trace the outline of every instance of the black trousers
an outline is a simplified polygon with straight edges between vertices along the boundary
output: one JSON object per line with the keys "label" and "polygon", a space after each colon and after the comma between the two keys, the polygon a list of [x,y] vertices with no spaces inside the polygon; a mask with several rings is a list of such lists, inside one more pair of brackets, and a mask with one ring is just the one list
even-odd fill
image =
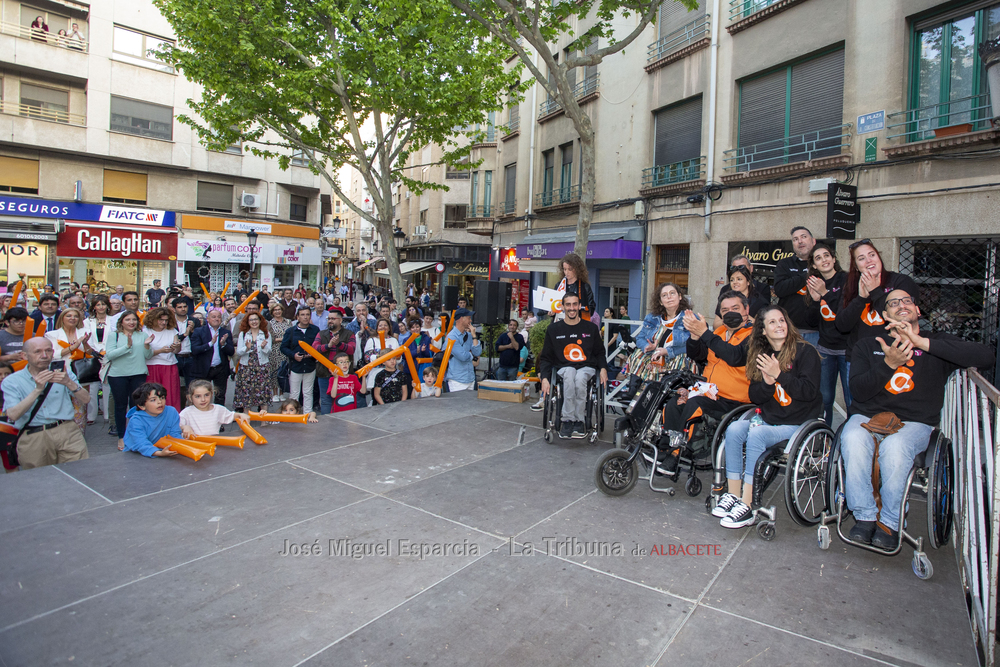
{"label": "black trousers", "polygon": [[215,403],[221,405],[225,405],[226,395],[228,386],[230,367],[228,362],[224,361],[218,365],[211,367],[208,372],[206,379],[212,382],[215,388]]}
{"label": "black trousers", "polygon": [[687,423],[699,409],[705,414],[720,418],[730,411],[744,404],[737,401],[720,397],[716,400],[701,396],[687,400],[683,405],[678,405],[676,397],[667,402],[665,407],[664,428],[669,430],[680,431],[685,430]]}

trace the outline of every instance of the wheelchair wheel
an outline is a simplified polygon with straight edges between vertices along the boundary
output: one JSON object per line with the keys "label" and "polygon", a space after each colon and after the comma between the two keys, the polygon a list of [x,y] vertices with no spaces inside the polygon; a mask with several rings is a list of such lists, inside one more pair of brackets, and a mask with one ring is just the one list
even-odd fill
{"label": "wheelchair wheel", "polygon": [[930,450],[925,458],[927,469],[928,488],[927,495],[927,522],[929,542],[932,548],[937,549],[948,543],[952,527],[953,507],[953,463],[951,442],[935,429]]}
{"label": "wheelchair wheel", "polygon": [[611,496],[620,496],[629,493],[635,485],[639,475],[637,460],[629,461],[630,453],[621,449],[611,449],[602,454],[597,463],[595,474],[595,484],[600,491]]}
{"label": "wheelchair wheel", "polygon": [[[843,495],[844,492],[840,485],[840,469],[842,461],[841,452],[841,437],[842,427],[837,432],[834,438],[827,465],[825,477],[825,485],[827,509],[828,513],[832,515],[837,512],[838,497]],[[844,505],[844,511],[849,512],[845,500]]]}
{"label": "wheelchair wheel", "polygon": [[822,513],[827,508],[826,485],[826,472],[834,435],[822,422],[816,421],[800,430],[790,447],[785,479],[785,503],[790,516],[797,524],[807,527],[818,523]]}
{"label": "wheelchair wheel", "polygon": [[700,493],[702,489],[702,483],[700,479],[696,477],[689,477],[685,484],[685,492],[692,497],[697,497]]}
{"label": "wheelchair wheel", "polygon": [[605,388],[598,380],[597,385],[597,411],[595,424],[599,434],[603,434],[605,427],[605,415],[606,411],[605,398]]}

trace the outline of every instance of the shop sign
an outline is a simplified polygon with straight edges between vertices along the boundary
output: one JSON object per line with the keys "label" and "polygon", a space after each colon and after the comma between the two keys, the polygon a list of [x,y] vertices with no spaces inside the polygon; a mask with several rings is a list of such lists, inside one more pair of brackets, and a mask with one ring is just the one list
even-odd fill
{"label": "shop sign", "polygon": [[828,187],[827,226],[827,236],[839,239],[856,239],[856,228],[860,220],[860,208],[858,200],[858,190],[856,186],[834,183],[830,183]]}
{"label": "shop sign", "polygon": [[93,228],[72,226],[60,234],[57,244],[57,252],[62,257],[72,257],[118,259],[163,260],[174,257],[177,251],[176,235],[172,233],[157,233],[150,231],[143,231]]}
{"label": "shop sign", "polygon": [[292,245],[276,244],[265,244],[261,261],[266,264],[287,265],[319,265],[323,262],[319,246],[308,246],[301,244]]}
{"label": "shop sign", "polygon": [[[728,243],[728,258],[741,254],[749,258],[754,267],[753,276],[758,281],[770,282],[776,263],[781,260],[794,255],[793,247],[791,240],[776,240],[772,241],[737,241]],[[835,247],[835,241],[828,239],[816,239],[825,243],[831,247]],[[716,286],[720,286],[725,282],[724,275],[722,280],[717,281]]]}
{"label": "shop sign", "polygon": [[299,225],[275,222],[262,222],[254,220],[233,220],[222,217],[188,214],[183,214],[181,221],[182,228],[186,230],[196,230],[214,232],[246,233],[252,230],[261,235],[281,236],[302,239],[318,239],[320,235],[319,227],[312,225]]}
{"label": "shop sign", "polygon": [[[587,259],[619,259],[640,261],[642,257],[642,241],[619,240],[589,241],[587,248]],[[559,259],[568,253],[574,251],[574,242],[562,242],[560,243],[536,244],[523,244],[516,246],[516,256],[520,258],[540,259],[545,258]]]}
{"label": "shop sign", "polygon": [[112,206],[102,206],[99,221],[104,222],[122,223],[152,226],[174,226],[165,224],[167,212],[160,210],[152,210],[140,209]]}
{"label": "shop sign", "polygon": [[0,243],[0,268],[5,268],[9,277],[21,273],[31,276],[45,276],[47,266],[47,249],[45,245],[27,242],[28,243]]}
{"label": "shop sign", "polygon": [[[226,241],[194,240],[186,239],[179,242],[179,257],[185,260],[193,261],[229,263],[250,263],[250,246],[245,243],[234,243]],[[265,246],[257,245],[254,249],[255,261],[260,261]]]}
{"label": "shop sign", "polygon": [[528,272],[520,270],[519,261],[516,248],[503,248],[500,252],[500,272],[511,272],[528,273]]}
{"label": "shop sign", "polygon": [[235,221],[227,220],[223,222],[225,231],[236,231],[246,233],[251,231],[255,231],[259,234],[272,234],[272,225],[265,223],[261,223],[246,221]]}
{"label": "shop sign", "polygon": [[118,206],[0,196],[0,214],[4,214],[53,219],[67,218],[91,222],[108,222],[157,227],[175,227],[175,212]]}
{"label": "shop sign", "polygon": [[453,264],[450,271],[454,274],[476,274],[489,275],[489,268],[488,264],[481,264],[469,262],[465,264]]}

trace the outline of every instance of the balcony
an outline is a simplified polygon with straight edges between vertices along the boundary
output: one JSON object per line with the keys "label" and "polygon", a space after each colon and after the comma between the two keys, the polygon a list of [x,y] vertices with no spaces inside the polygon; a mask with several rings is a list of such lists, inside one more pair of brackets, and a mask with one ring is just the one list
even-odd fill
{"label": "balcony", "polygon": [[[887,140],[899,139],[906,144],[922,142],[942,143],[954,145],[952,137],[956,138],[973,133],[991,129],[990,119],[992,112],[989,94],[959,98],[945,103],[934,104],[905,111],[888,114],[886,120],[888,133]],[[930,149],[939,147],[932,145]]]}
{"label": "balcony", "polygon": [[21,116],[27,118],[82,127],[86,127],[86,116],[53,109],[48,109],[31,105],[21,104],[11,101],[0,100],[0,112],[5,114]]}
{"label": "balcony", "polygon": [[536,195],[535,202],[535,208],[555,207],[558,206],[567,207],[574,206],[579,204],[581,189],[581,185],[573,185],[553,190],[540,192]]}
{"label": "balcony", "polygon": [[506,128],[506,130],[503,136],[505,138],[509,137],[519,132],[519,116],[515,116],[509,119]]}
{"label": "balcony", "polygon": [[[574,98],[581,104],[596,97],[599,83],[599,73],[594,73],[577,84],[574,88]],[[540,105],[539,120],[547,119],[555,116],[563,111],[562,106],[555,100],[550,98],[543,101]]]}
{"label": "balcony", "polygon": [[648,46],[647,64],[644,68],[647,72],[651,72],[683,58],[692,53],[709,45],[711,41],[710,37],[711,17],[706,14],[676,31],[659,39]]}
{"label": "balcony", "polygon": [[742,31],[753,25],[784,11],[806,0],[730,0],[729,7],[729,17],[730,23],[727,27],[727,31],[732,34]]}
{"label": "balcony", "polygon": [[642,185],[640,193],[644,195],[665,195],[695,189],[700,189],[704,185],[706,157],[702,156],[666,165],[656,166],[642,170]]}
{"label": "balcony", "polygon": [[89,42],[67,38],[51,32],[36,31],[19,24],[0,22],[0,33],[28,40],[41,44],[46,44],[55,48],[61,48],[73,51],[85,53],[89,51]]}
{"label": "balcony", "polygon": [[513,200],[500,202],[498,209],[498,215],[501,217],[508,217],[516,214],[517,206],[516,199]]}
{"label": "balcony", "polygon": [[850,155],[843,152],[849,151],[852,136],[849,131],[852,125],[848,123],[834,127],[816,130],[793,136],[724,151],[725,171],[735,172],[721,178],[725,182],[738,182],[761,176],[769,176],[849,163]]}
{"label": "balcony", "polygon": [[468,206],[467,213],[467,219],[487,219],[491,218],[495,215],[496,209],[490,204],[472,204]]}

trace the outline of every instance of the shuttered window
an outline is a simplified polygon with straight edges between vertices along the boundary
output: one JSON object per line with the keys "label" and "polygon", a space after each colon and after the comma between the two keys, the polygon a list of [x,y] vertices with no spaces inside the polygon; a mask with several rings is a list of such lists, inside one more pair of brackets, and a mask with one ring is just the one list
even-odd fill
{"label": "shuttered window", "polygon": [[39,164],[38,160],[23,159],[11,157],[0,157],[0,192],[5,192],[25,194],[38,194]]}
{"label": "shuttered window", "polygon": [[666,0],[660,7],[658,22],[658,37],[661,38],[672,34],[705,14],[705,0],[699,0],[698,7],[690,12],[680,1]]}
{"label": "shuttered window", "polygon": [[699,96],[656,112],[655,122],[654,166],[664,166],[699,157],[701,153],[702,98]]}
{"label": "shuttered window", "polygon": [[[785,128],[787,85],[788,74],[786,70],[779,70],[741,84],[739,132],[739,147],[751,150],[759,146],[766,150],[770,142],[781,139],[785,136]],[[779,156],[776,161],[753,163],[753,169],[782,163],[783,156]]]}
{"label": "shuttered window", "polygon": [[516,163],[505,166],[504,175],[505,181],[504,185],[505,189],[505,209],[510,209],[503,211],[507,213],[513,212],[513,205],[515,200],[516,186]]}
{"label": "shuttered window", "polygon": [[117,171],[104,169],[104,178],[103,201],[119,203],[143,205],[147,204],[147,175],[138,173]]}
{"label": "shuttered window", "polygon": [[232,212],[233,200],[233,186],[229,185],[205,182],[198,182],[197,203],[197,210],[223,212],[228,213]]}
{"label": "shuttered window", "polygon": [[629,270],[601,269],[599,275],[599,287],[614,287],[627,289],[629,286]]}

